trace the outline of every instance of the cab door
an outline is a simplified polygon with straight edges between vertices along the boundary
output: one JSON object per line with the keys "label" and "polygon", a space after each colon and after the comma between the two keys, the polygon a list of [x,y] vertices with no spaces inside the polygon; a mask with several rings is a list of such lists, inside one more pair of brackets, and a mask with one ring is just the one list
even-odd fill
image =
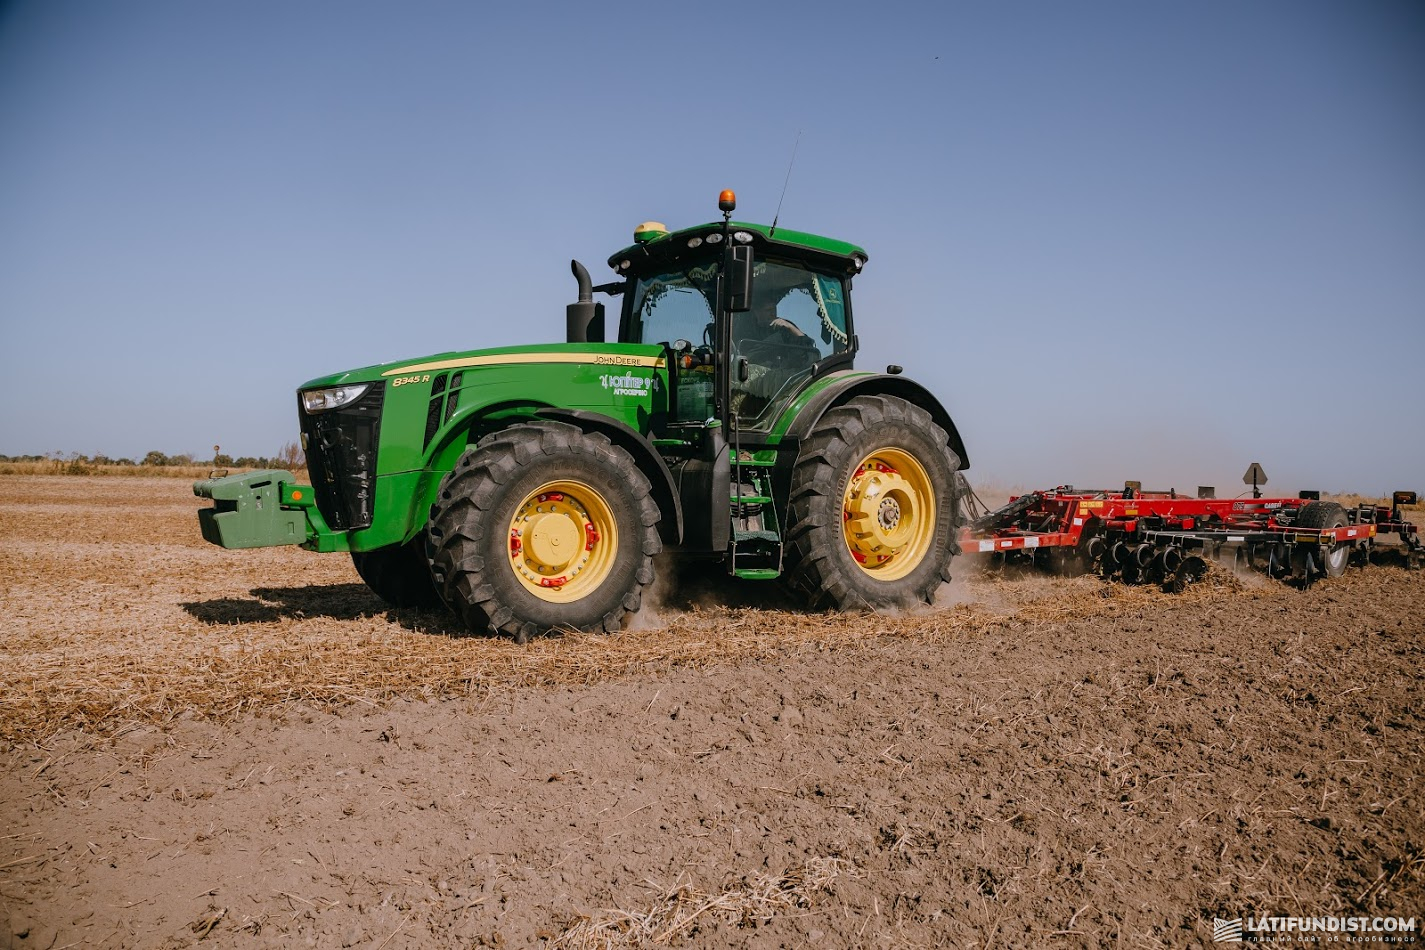
{"label": "cab door", "polygon": [[731,408],[740,428],[766,432],[824,361],[846,351],[849,343],[842,279],[819,274],[800,264],[769,261],[757,264],[752,304],[748,312],[731,315]]}
{"label": "cab door", "polygon": [[670,395],[668,424],[702,424],[715,415],[714,313],[716,268],[710,266],[643,278],[637,280],[625,329],[626,341],[664,346],[673,391]]}

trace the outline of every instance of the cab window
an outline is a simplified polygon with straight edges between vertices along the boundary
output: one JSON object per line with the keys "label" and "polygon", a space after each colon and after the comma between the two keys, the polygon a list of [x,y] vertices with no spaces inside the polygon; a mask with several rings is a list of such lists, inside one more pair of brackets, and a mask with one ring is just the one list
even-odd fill
{"label": "cab window", "polygon": [[668,345],[679,339],[698,345],[712,345],[717,271],[716,265],[711,265],[638,279],[634,291],[625,342]]}
{"label": "cab window", "polygon": [[752,305],[748,312],[732,315],[732,359],[739,367],[732,382],[732,410],[745,427],[767,430],[820,361],[847,349],[848,341],[843,280],[809,270],[801,264],[762,260],[755,266]]}

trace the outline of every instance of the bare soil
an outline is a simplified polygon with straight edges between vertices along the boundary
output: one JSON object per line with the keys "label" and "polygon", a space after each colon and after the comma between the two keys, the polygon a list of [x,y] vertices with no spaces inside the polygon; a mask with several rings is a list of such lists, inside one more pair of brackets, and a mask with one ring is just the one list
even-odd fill
{"label": "bare soil", "polygon": [[1425,920],[1425,573],[1378,565],[1304,591],[1220,572],[1180,597],[1083,578],[958,578],[935,609],[900,616],[810,615],[792,610],[771,591],[688,574],[621,636],[552,638],[524,646],[465,635],[444,615],[391,611],[361,587],[347,559],[284,549],[229,553],[201,542],[187,485],[167,479],[0,476],[0,948],[625,946],[755,947],[1188,946],[1212,944],[1212,918],[1391,914]]}

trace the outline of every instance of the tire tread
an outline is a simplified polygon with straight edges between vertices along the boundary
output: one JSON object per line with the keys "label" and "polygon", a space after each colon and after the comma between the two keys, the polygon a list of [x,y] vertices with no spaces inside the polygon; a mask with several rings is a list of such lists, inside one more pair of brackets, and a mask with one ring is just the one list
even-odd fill
{"label": "tire tread", "polygon": [[[868,610],[883,606],[902,607],[931,602],[938,587],[949,579],[950,560],[958,550],[955,537],[959,523],[959,504],[954,477],[960,461],[948,447],[948,437],[925,410],[895,396],[864,395],[827,411],[804,441],[792,472],[786,539],[786,586],[805,599],[812,609]],[[943,453],[943,470],[929,458],[922,459],[936,491],[937,518],[948,522],[943,543],[934,544],[927,556],[934,564],[890,583],[855,576],[856,566],[845,546],[839,515],[842,479],[864,454],[879,447],[875,433],[887,425],[918,431]],[[885,583],[883,590],[870,586]]]}
{"label": "tire tread", "polygon": [[[631,456],[600,433],[588,433],[568,423],[536,419],[487,435],[464,454],[444,482],[430,513],[428,556],[440,595],[472,631],[511,636],[520,643],[557,627],[613,632],[621,629],[624,616],[640,609],[643,591],[653,580],[652,556],[662,551],[657,526],[662,516],[651,495],[650,484]],[[522,469],[543,459],[607,465],[621,482],[631,487],[635,509],[630,524],[620,524],[619,529],[637,531],[639,560],[632,573],[631,587],[597,618],[579,623],[544,625],[519,617],[509,605],[501,602],[483,554],[491,530],[505,532],[493,511],[504,497],[502,489],[517,478]]]}

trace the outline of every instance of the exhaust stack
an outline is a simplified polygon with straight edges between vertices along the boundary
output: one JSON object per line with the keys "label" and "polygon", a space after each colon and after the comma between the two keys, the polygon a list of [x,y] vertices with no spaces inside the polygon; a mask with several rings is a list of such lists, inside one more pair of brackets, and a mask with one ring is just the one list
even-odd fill
{"label": "exhaust stack", "polygon": [[605,342],[604,304],[593,302],[591,278],[586,268],[576,260],[571,260],[571,270],[578,283],[578,300],[566,307],[566,338],[568,343]]}

